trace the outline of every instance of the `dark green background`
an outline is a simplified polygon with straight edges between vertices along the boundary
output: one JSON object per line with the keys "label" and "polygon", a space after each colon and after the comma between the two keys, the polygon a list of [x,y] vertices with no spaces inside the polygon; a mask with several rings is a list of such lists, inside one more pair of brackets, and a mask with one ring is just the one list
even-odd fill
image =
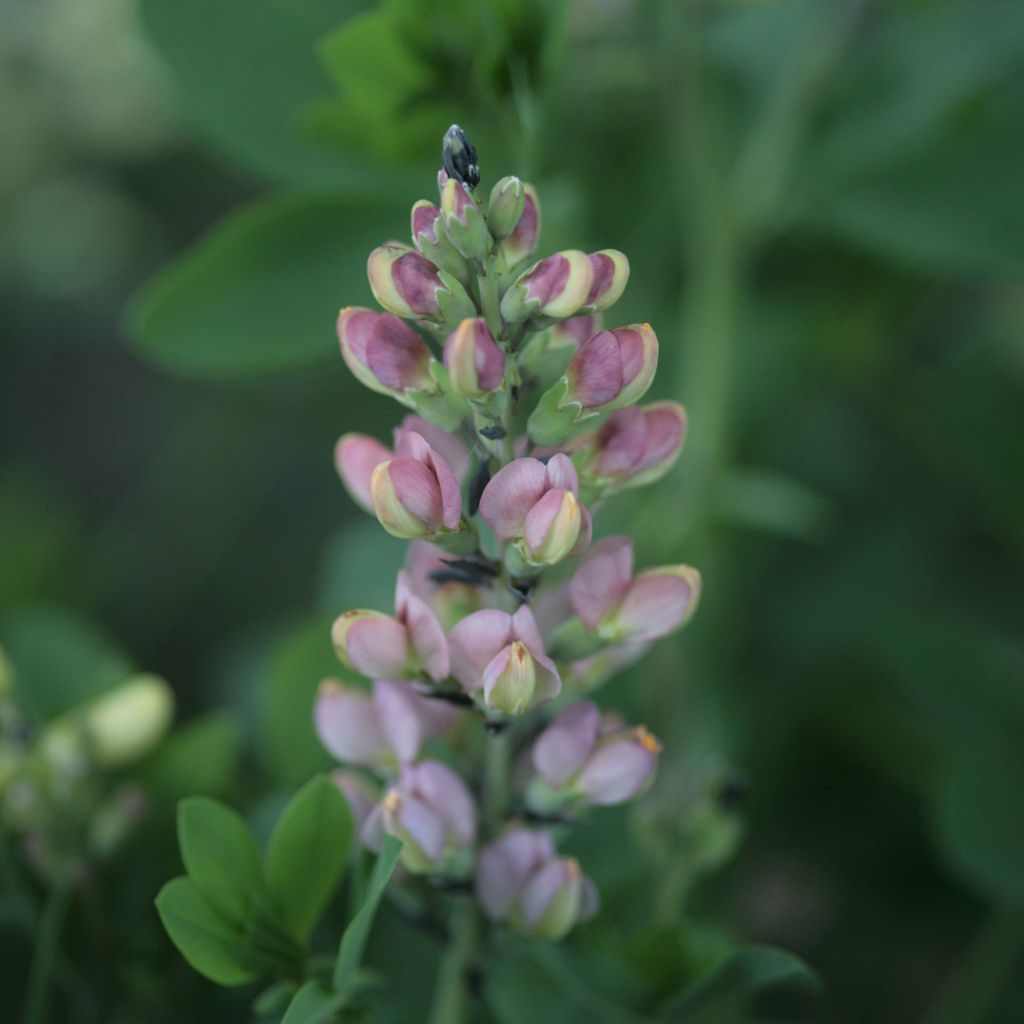
{"label": "dark green background", "polygon": [[[28,629],[60,631],[53,608],[90,623],[137,663],[173,682],[183,723],[218,708],[226,746],[245,740],[209,788],[265,818],[282,793],[325,764],[312,740],[307,710],[318,678],[333,665],[324,625],[345,606],[387,603],[400,550],[349,503],[332,471],[331,445],[347,429],[386,434],[401,410],[359,388],[338,359],[332,321],[338,305],[368,302],[364,255],[378,241],[406,235],[411,202],[432,193],[441,131],[456,119],[477,139],[485,182],[517,172],[539,185],[546,218],[543,247],[622,248],[633,264],[630,286],[612,319],[654,323],[663,361],[651,395],[686,402],[692,431],[678,468],[654,489],[622,498],[598,528],[634,532],[642,562],[689,561],[704,570],[705,602],[693,625],[601,694],[656,727],[667,748],[655,809],[725,764],[750,778],[742,850],[689,904],[693,918],[800,953],[823,977],[829,997],[819,1019],[878,1024],[1016,1024],[1024,1013],[1024,351],[1024,7],[1018,2],[759,0],[463,4],[192,0],[0,0],[0,643],[14,650]],[[98,875],[68,924],[60,1010],[75,1021],[243,1020],[246,1002],[191,976],[158,928],[150,899],[175,866],[168,784],[152,826]],[[30,946],[10,917],[1,932],[0,990],[18,991]],[[639,851],[595,870],[614,893],[618,871],[658,875]],[[593,826],[615,849],[627,848],[628,816],[614,813]],[[389,955],[421,940],[391,921]],[[411,953],[429,980],[429,955]]]}

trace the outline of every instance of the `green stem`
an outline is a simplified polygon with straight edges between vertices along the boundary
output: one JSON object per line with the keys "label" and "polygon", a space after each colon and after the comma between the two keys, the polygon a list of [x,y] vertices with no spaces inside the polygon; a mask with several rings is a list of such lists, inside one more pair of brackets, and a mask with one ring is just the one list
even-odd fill
{"label": "green stem", "polygon": [[466,979],[479,942],[480,920],[474,900],[470,897],[460,901],[452,916],[450,942],[441,965],[430,1013],[428,1024],[461,1024],[468,1019],[469,999]]}
{"label": "green stem", "polygon": [[509,729],[499,734],[487,737],[483,802],[484,826],[492,835],[500,828],[506,811],[510,752],[510,742]]}
{"label": "green stem", "polygon": [[493,337],[500,337],[502,330],[502,321],[498,293],[498,283],[497,276],[493,271],[493,261],[489,259],[480,265],[477,272],[481,306],[481,310]]}
{"label": "green stem", "polygon": [[45,904],[40,922],[28,980],[26,1000],[22,1016],[22,1024],[36,1024],[43,1019],[50,976],[71,894],[71,884],[63,879],[56,882]]}

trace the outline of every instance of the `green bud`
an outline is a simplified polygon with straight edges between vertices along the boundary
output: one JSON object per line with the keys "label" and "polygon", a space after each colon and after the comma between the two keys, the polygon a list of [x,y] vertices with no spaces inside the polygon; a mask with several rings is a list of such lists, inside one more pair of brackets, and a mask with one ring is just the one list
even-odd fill
{"label": "green bud", "polygon": [[497,240],[503,240],[514,231],[522,216],[525,203],[525,188],[523,182],[515,176],[506,176],[498,181],[491,190],[487,216],[487,223],[491,236]]}

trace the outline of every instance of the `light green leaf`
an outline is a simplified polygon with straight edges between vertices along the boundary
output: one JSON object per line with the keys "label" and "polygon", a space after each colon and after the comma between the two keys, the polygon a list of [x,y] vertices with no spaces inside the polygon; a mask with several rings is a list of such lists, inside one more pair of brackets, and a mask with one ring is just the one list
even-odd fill
{"label": "light green leaf", "polygon": [[266,887],[258,848],[244,821],[237,813],[217,801],[204,797],[190,797],[179,803],[178,834],[182,857],[190,879],[213,908],[233,922],[242,922],[249,919],[257,903],[265,898]]}
{"label": "light green leaf", "polygon": [[324,775],[312,780],[293,797],[276,824],[268,845],[266,875],[272,902],[284,921],[298,938],[304,939],[315,924],[341,879],[348,859],[353,829],[351,814],[346,801],[336,786]]}
{"label": "light green leaf", "polygon": [[297,117],[305,106],[330,90],[330,82],[315,58],[316,41],[336,29],[345,19],[368,7],[366,0],[249,0],[242,13],[234,0],[142,0],[142,16],[147,34],[171,69],[184,96],[188,111],[203,131],[229,155],[267,175],[283,179],[341,187],[356,185],[372,187],[380,175],[355,158],[318,147],[303,137]]}
{"label": "light green leaf", "polygon": [[380,900],[397,863],[404,844],[394,836],[386,835],[380,853],[372,871],[363,905],[350,922],[343,934],[333,974],[333,987],[339,993],[347,996],[355,983],[361,959]]}
{"label": "light green leaf", "polygon": [[202,377],[220,377],[272,371],[331,361],[344,381],[334,328],[339,307],[372,301],[366,276],[366,256],[376,245],[405,227],[395,210],[363,195],[335,196],[296,194],[259,201],[228,217],[200,242],[147,284],[132,304],[127,325],[130,339],[141,353],[167,369]]}
{"label": "light green leaf", "polygon": [[178,877],[165,884],[156,898],[156,906],[165,929],[177,948],[193,968],[219,985],[231,986],[244,984],[257,977],[249,965],[249,955],[239,931],[222,918],[203,897],[195,884],[188,878]]}
{"label": "light green leaf", "polygon": [[344,1002],[344,998],[327,988],[320,982],[314,979],[305,983],[294,996],[283,1019],[281,1024],[320,1024],[331,1019]]}

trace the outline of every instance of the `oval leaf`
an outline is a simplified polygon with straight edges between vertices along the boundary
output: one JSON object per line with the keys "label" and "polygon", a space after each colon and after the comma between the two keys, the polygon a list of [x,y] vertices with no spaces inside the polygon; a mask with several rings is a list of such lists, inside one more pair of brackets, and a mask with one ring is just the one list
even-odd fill
{"label": "oval leaf", "polygon": [[226,986],[242,985],[257,977],[247,966],[247,950],[239,933],[209,905],[193,882],[186,877],[178,877],[165,884],[156,898],[156,906],[165,929],[179,951],[194,969],[216,983]]}
{"label": "oval leaf", "polygon": [[324,775],[312,780],[293,797],[277,822],[268,845],[266,875],[272,903],[286,924],[298,938],[304,939],[312,929],[341,880],[349,856],[353,827],[348,805],[338,788]]}
{"label": "oval leaf", "polygon": [[217,801],[203,797],[191,797],[179,803],[178,834],[182,857],[190,879],[209,904],[232,922],[240,923],[249,919],[257,903],[265,899],[266,889],[258,847],[245,823],[237,813]]}
{"label": "oval leaf", "polygon": [[342,373],[334,327],[339,306],[371,301],[366,274],[367,254],[398,227],[392,209],[361,196],[337,197],[297,194],[259,201],[222,221],[213,231],[150,282],[136,298],[128,317],[128,334],[141,353],[168,369],[202,377],[220,377],[278,370],[334,360]]}

